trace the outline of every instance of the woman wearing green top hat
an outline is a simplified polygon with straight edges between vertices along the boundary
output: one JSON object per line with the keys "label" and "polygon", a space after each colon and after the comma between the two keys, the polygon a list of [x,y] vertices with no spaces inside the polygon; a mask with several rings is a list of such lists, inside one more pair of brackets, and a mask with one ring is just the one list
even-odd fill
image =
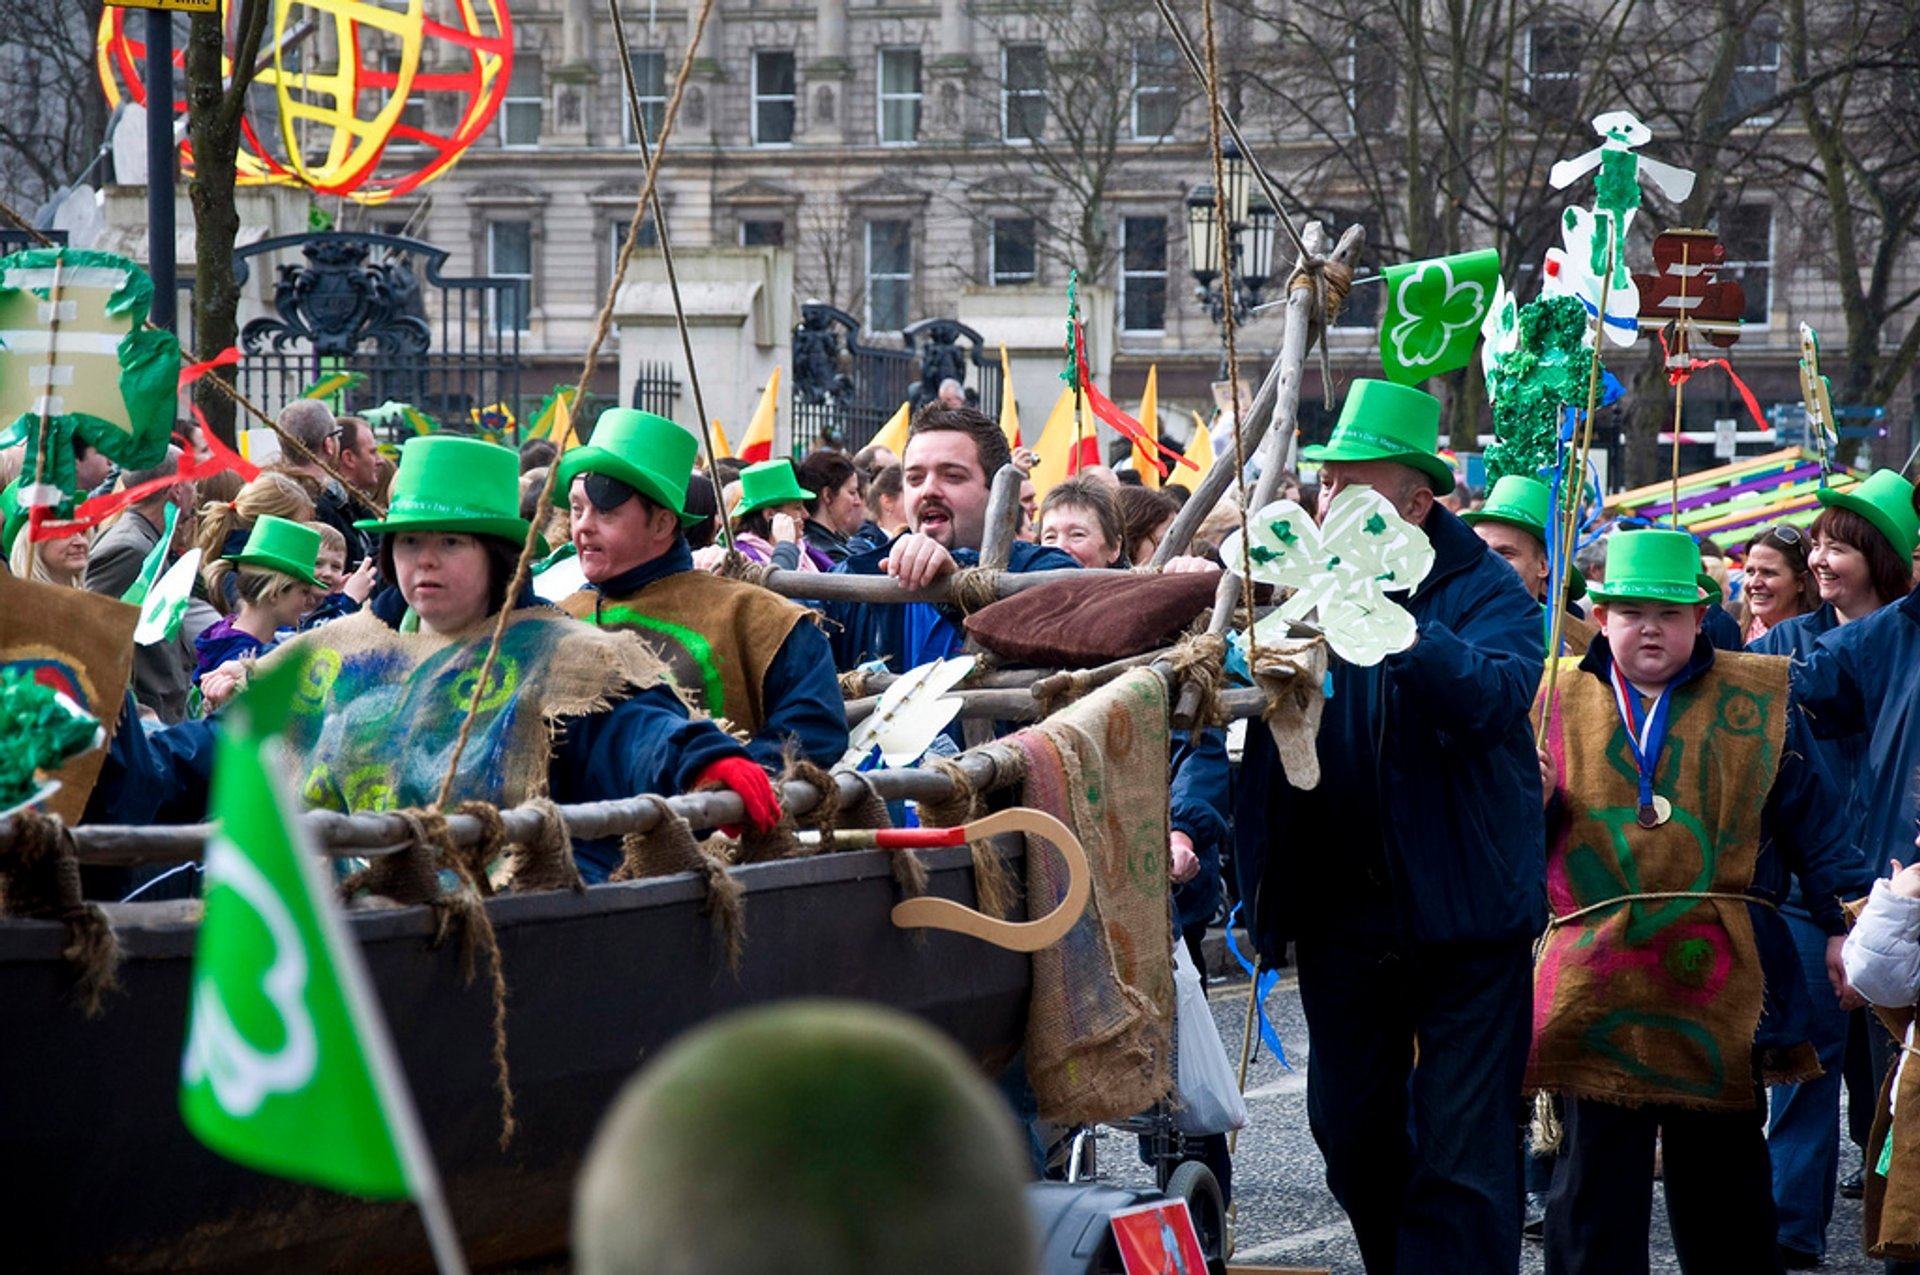
{"label": "woman wearing green top hat", "polygon": [[750,465],[740,473],[740,498],[734,510],[736,525],[735,543],[743,555],[753,562],[786,566],[786,555],[777,553],[780,547],[793,543],[799,550],[791,569],[813,572],[831,570],[834,563],[803,540],[808,504],[816,494],[800,486],[792,460],[781,458]]}
{"label": "woman wearing green top hat", "polygon": [[[1845,794],[1867,865],[1884,876],[1893,858],[1909,858],[1900,838],[1911,836],[1911,780],[1920,747],[1906,739],[1915,694],[1913,650],[1897,643],[1914,626],[1902,617],[1911,556],[1920,535],[1913,485],[1884,468],[1848,490],[1820,489],[1821,513],[1804,533],[1787,526],[1768,534],[1800,536],[1821,603],[1815,611],[1781,621],[1748,647],[1752,651],[1794,658],[1797,692],[1812,710],[1814,757]],[[1795,892],[1782,910],[1800,952],[1803,977],[1813,1003],[1812,1036],[1826,1074],[1805,1083],[1776,1090],[1770,1132],[1783,1252],[1816,1260],[1823,1255],[1836,1192],[1840,1151],[1836,1114],[1850,1012],[1860,1000],[1830,985],[1826,942]],[[1884,1071],[1888,1051],[1878,1051],[1879,1070]],[[1877,1047],[1884,1032],[1867,1037]]]}
{"label": "woman wearing green top hat", "polygon": [[1800,876],[1817,924],[1837,950],[1844,923],[1839,902],[1862,891],[1866,878],[1849,838],[1838,792],[1810,758],[1782,661],[1714,649],[1701,632],[1706,602],[1696,544],[1686,532],[1651,529],[1617,533],[1609,544],[1607,581],[1592,588],[1602,635],[1579,661],[1562,664],[1546,717],[1544,754],[1551,762],[1546,891],[1552,915],[1536,964],[1534,1037],[1527,1087],[1562,1098],[1566,1135],[1556,1162],[1544,1229],[1548,1269],[1575,1275],[1646,1271],[1651,1162],[1657,1135],[1664,1145],[1668,1207],[1682,1270],[1779,1271],[1763,1085],[1809,1078],[1817,1069],[1793,944],[1778,914],[1789,870]]}
{"label": "woman wearing green top hat", "polygon": [[[707,783],[739,792],[755,827],[771,826],[779,814],[767,776],[730,737],[709,721],[694,721],[662,677],[659,661],[631,634],[595,630],[538,601],[529,590],[510,600],[507,592],[529,524],[518,515],[518,460],[513,452],[476,439],[437,434],[408,441],[403,450],[386,519],[358,524],[382,535],[380,558],[389,586],[361,611],[299,636],[269,658],[305,657],[305,683],[291,710],[287,736],[304,799],[310,806],[351,812],[426,806],[438,797],[457,735],[471,708],[475,720],[447,800],[511,806],[542,795],[566,804],[681,791]],[[621,858],[617,844],[609,841],[576,844],[575,856],[588,882],[603,880]],[[488,685],[474,705],[475,683],[502,607],[512,608]],[[156,751],[163,769],[169,756],[200,751],[165,746]],[[160,794],[179,798],[163,778]]]}
{"label": "woman wearing green top hat", "polygon": [[278,630],[295,626],[325,591],[314,574],[322,539],[320,533],[304,524],[267,514],[254,521],[242,552],[216,562],[207,574],[209,591],[218,598],[230,577],[239,603],[234,611],[203,631],[195,640],[196,659],[195,682],[201,685],[206,675],[228,661],[257,656],[274,646]]}

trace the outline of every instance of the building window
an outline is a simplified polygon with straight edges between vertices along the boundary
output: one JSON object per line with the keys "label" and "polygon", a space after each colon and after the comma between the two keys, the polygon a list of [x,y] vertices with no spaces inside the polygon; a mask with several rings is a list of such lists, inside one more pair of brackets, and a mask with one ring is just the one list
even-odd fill
{"label": "building window", "polygon": [[[424,96],[416,92],[409,94],[402,109],[399,125],[388,144],[388,149],[415,149],[424,144],[424,129],[426,121],[426,105]],[[395,86],[403,60],[400,52],[385,52],[380,57],[380,69],[387,74],[395,77]],[[392,89],[374,90],[368,104],[375,113],[391,93]]]}
{"label": "building window", "polygon": [[1372,31],[1361,28],[1350,34],[1347,53],[1346,104],[1352,131],[1364,133],[1378,133],[1392,124],[1395,102],[1395,67],[1391,46]]}
{"label": "building window", "polygon": [[1121,300],[1122,330],[1129,333],[1156,334],[1164,332],[1168,278],[1167,257],[1167,222],[1165,217],[1127,217],[1122,220],[1121,265]]}
{"label": "building window", "polygon": [[993,221],[990,242],[989,278],[992,286],[1013,286],[1036,282],[1036,226],[1033,218],[998,218]]}
{"label": "building window", "polygon": [[1528,27],[1526,42],[1528,93],[1536,110],[1549,116],[1569,118],[1577,114],[1580,100],[1580,78],[1583,32],[1578,24],[1559,22],[1541,22]]}
{"label": "building window", "polygon": [[753,143],[757,145],[784,145],[792,142],[796,113],[796,85],[795,54],[790,50],[755,52],[752,65]]}
{"label": "building window", "polygon": [[[634,83],[650,145],[658,142],[667,99],[665,52],[658,50],[644,50],[631,53],[630,59]],[[624,140],[631,146],[639,141],[634,132],[632,112],[625,100],[623,85],[621,113]]]}
{"label": "building window", "polygon": [[1135,140],[1163,140],[1172,136],[1177,123],[1184,72],[1178,61],[1178,52],[1170,41],[1158,40],[1134,45],[1133,54],[1133,77],[1131,103],[1131,132]]}
{"label": "building window", "polygon": [[523,220],[489,221],[487,229],[488,275],[497,279],[516,279],[523,282],[520,290],[500,290],[495,292],[494,331],[503,333],[528,330],[531,282],[533,275],[532,222]]}
{"label": "building window", "polygon": [[1771,283],[1773,255],[1773,208],[1766,204],[1741,204],[1728,209],[1721,215],[1720,236],[1726,255],[1719,277],[1740,281],[1745,293],[1745,308],[1742,323],[1763,327],[1770,325],[1772,304]]}
{"label": "building window", "polygon": [[879,86],[878,132],[880,142],[896,144],[918,141],[922,104],[921,55],[917,48],[879,50],[878,82]]}
{"label": "building window", "polygon": [[543,77],[541,56],[536,53],[516,53],[509,85],[499,113],[500,144],[505,147],[536,147],[540,139],[543,109]]}
{"label": "building window", "polygon": [[864,324],[869,331],[897,331],[906,327],[909,321],[912,280],[911,224],[904,220],[868,220],[866,227],[867,312]]}
{"label": "building window", "polygon": [[[603,293],[617,270],[619,254],[627,238],[630,226],[630,214],[623,212],[607,221],[606,238],[606,253],[602,266],[602,272],[596,286]],[[657,247],[658,238],[654,221],[650,212],[642,225],[636,251]]]}
{"label": "building window", "polygon": [[742,221],[739,226],[739,244],[744,247],[768,246],[777,248],[786,246],[785,221],[776,219],[752,219]]}
{"label": "building window", "polygon": [[1780,21],[1776,15],[1761,14],[1748,24],[1742,36],[1742,45],[1729,89],[1728,114],[1732,120],[1755,125],[1771,123],[1772,115],[1756,113],[1777,95],[1780,64]]}
{"label": "building window", "polygon": [[1045,45],[1005,45],[1002,52],[1002,101],[1003,139],[1010,142],[1030,142],[1040,139],[1044,132],[1047,114],[1047,66]]}

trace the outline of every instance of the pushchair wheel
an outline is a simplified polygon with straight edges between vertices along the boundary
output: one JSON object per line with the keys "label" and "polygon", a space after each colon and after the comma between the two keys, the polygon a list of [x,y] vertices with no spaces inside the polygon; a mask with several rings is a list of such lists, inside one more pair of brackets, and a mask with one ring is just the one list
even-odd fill
{"label": "pushchair wheel", "polygon": [[1169,1177],[1165,1192],[1168,1197],[1186,1200],[1210,1275],[1226,1275],[1226,1217],[1222,1192],[1214,1175],[1207,1165],[1197,1160],[1189,1160],[1179,1164]]}

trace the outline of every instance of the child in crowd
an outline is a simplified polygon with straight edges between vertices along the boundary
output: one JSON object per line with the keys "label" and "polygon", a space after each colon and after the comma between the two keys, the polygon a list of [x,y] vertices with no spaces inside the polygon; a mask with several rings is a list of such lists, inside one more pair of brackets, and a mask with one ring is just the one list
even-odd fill
{"label": "child in crowd", "polygon": [[1777,912],[1791,869],[1800,873],[1805,906],[1830,939],[1835,967],[1843,924],[1838,900],[1865,892],[1867,880],[1831,779],[1812,762],[1784,660],[1715,650],[1701,633],[1706,606],[1698,550],[1685,532],[1646,529],[1612,536],[1605,582],[1591,587],[1603,639],[1560,666],[1541,763],[1560,783],[1549,787],[1547,887],[1552,916],[1537,959],[1529,1089],[1562,1097],[1566,1130],[1549,1194],[1545,1230],[1548,1272],[1645,1273],[1655,1135],[1663,1148],[1668,1212],[1683,1271],[1780,1271],[1765,1123],[1765,1084],[1808,1078],[1818,1070],[1805,1030],[1805,993],[1791,940]]}
{"label": "child in crowd", "polygon": [[345,537],[337,528],[320,521],[309,521],[302,525],[318,534],[320,539],[314,574],[323,593],[298,625],[301,631],[358,610],[373,590],[377,576],[377,559],[370,554],[351,575],[345,569],[347,549]]}
{"label": "child in crowd", "polygon": [[316,590],[321,588],[315,573],[321,539],[320,534],[304,524],[264,514],[256,520],[241,553],[217,560],[202,570],[210,597],[226,597],[229,583],[238,599],[237,609],[204,631],[196,640],[195,683],[224,663],[263,653],[276,643],[278,629],[295,627],[312,606]]}

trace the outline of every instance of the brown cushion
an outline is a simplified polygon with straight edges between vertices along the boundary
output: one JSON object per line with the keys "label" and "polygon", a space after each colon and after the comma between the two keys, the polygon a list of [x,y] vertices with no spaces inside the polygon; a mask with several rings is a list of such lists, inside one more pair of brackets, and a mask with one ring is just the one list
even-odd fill
{"label": "brown cushion", "polygon": [[1170,642],[1202,612],[1210,608],[1218,586],[1218,571],[1174,574],[1129,574],[1097,572],[1019,592],[977,611],[964,620],[968,633],[987,649],[1005,658],[1042,666],[1076,666],[1102,663],[1151,651]]}

